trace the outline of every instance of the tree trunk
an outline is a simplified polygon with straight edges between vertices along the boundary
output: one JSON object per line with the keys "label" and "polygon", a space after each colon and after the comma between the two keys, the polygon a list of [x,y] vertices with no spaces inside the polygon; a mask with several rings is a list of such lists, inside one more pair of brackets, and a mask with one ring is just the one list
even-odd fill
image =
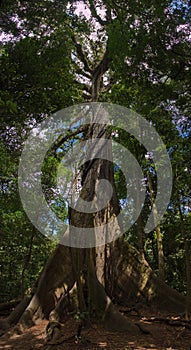
{"label": "tree trunk", "polygon": [[27,269],[30,262],[31,257],[32,253],[33,242],[35,235],[35,229],[34,226],[32,231],[30,240],[28,250],[24,260],[23,267],[21,275],[21,295],[23,299],[24,295],[24,291],[25,292],[24,288],[25,280],[25,273]]}
{"label": "tree trunk", "polygon": [[[133,325],[128,321],[122,315],[118,313],[105,291],[106,279],[106,267],[109,256],[106,248],[106,244],[108,240],[108,229],[107,224],[112,217],[116,217],[119,212],[119,204],[117,198],[112,163],[106,159],[111,159],[111,143],[104,144],[104,139],[108,139],[107,127],[103,124],[99,124],[97,120],[97,112],[92,117],[92,123],[86,136],[88,140],[93,140],[97,138],[101,138],[101,144],[98,142],[90,144],[87,150],[87,159],[94,159],[90,162],[85,160],[85,165],[82,172],[82,186],[81,197],[84,201],[89,202],[90,206],[94,204],[99,208],[99,203],[106,203],[104,208],[92,213],[81,213],[80,201],[76,203],[75,210],[70,210],[71,216],[70,221],[73,226],[91,228],[97,229],[99,235],[102,239],[102,246],[91,248],[85,250],[77,249],[74,254],[73,263],[77,285],[78,307],[81,313],[88,312],[89,317],[94,316],[108,326],[108,324],[113,327],[122,327],[121,322],[126,329],[135,333],[139,331],[137,327]],[[110,201],[107,200],[107,191],[103,190],[100,201],[99,194],[99,182],[103,179],[109,181],[114,192]],[[121,229],[116,219],[113,228],[114,232]],[[102,116],[104,123],[104,110]],[[95,243],[96,241],[96,232],[95,234]]]}
{"label": "tree trunk", "polygon": [[[190,251],[189,242],[187,236],[186,230],[185,229],[184,220],[182,212],[180,205],[178,206],[180,219],[181,232],[184,244],[185,258],[186,274],[187,292],[187,301],[188,307],[191,300],[191,272],[190,255]],[[186,316],[189,320],[190,314],[189,309],[190,308],[186,309]]]}
{"label": "tree trunk", "polygon": [[[158,260],[158,274],[159,278],[163,281],[165,281],[165,265],[164,258],[163,241],[160,226],[161,225],[157,225],[156,228],[157,242]],[[153,189],[151,176],[149,172],[149,170],[147,173],[149,189],[150,190],[152,206],[153,206],[154,217],[154,221],[155,221],[155,217],[157,217],[157,208],[155,202],[154,193]]]}

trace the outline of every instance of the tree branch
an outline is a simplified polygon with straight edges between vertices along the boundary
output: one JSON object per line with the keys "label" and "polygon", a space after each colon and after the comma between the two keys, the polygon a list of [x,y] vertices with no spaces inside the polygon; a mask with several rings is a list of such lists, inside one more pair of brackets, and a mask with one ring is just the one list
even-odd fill
{"label": "tree branch", "polygon": [[102,59],[95,69],[94,68],[93,74],[95,78],[100,75],[103,75],[107,70],[109,66],[109,64],[112,60],[112,59],[108,57],[108,49],[107,46],[104,54],[104,55]]}
{"label": "tree branch", "polygon": [[89,86],[87,85],[86,84],[76,80],[74,82],[79,85],[80,85],[82,89],[86,91],[87,93],[91,94],[91,87],[87,87]]}
{"label": "tree branch", "polygon": [[106,22],[107,24],[111,23],[112,19],[111,8],[110,1],[106,0],[104,0],[103,3],[105,4],[106,8]]}
{"label": "tree branch", "polygon": [[73,34],[72,39],[72,40],[76,48],[77,53],[78,57],[80,60],[84,65],[84,69],[91,74],[92,72],[92,71],[89,65],[87,58],[86,58],[82,48],[81,44],[77,42],[75,37]]}
{"label": "tree branch", "polygon": [[79,67],[77,67],[76,72],[76,73],[85,77],[88,79],[91,79],[92,78],[91,74],[86,73],[88,72],[84,72],[84,70]]}
{"label": "tree branch", "polygon": [[102,93],[107,93],[112,87],[114,83],[114,81],[112,78],[109,83],[107,85],[103,86],[102,91]]}
{"label": "tree branch", "polygon": [[65,142],[69,139],[77,135],[78,134],[83,132],[87,130],[88,128],[88,126],[87,125],[83,125],[77,129],[76,130],[72,132],[69,129],[67,135],[64,136],[60,138],[56,144],[52,147],[52,150],[55,151]]}
{"label": "tree branch", "polygon": [[105,26],[107,23],[108,25],[107,21],[102,20],[100,16],[98,14],[96,10],[96,8],[95,4],[93,0],[89,0],[89,4],[92,17],[96,18],[98,22],[101,26]]}
{"label": "tree branch", "polygon": [[108,70],[109,66],[109,64],[112,60],[108,55],[108,49],[107,46],[104,55],[102,59],[93,72],[92,83],[92,100],[95,101],[97,100],[99,91],[101,84],[101,79],[104,73]]}
{"label": "tree branch", "polygon": [[87,102],[87,100],[91,100],[91,94],[86,94],[84,91],[82,95],[83,97]]}

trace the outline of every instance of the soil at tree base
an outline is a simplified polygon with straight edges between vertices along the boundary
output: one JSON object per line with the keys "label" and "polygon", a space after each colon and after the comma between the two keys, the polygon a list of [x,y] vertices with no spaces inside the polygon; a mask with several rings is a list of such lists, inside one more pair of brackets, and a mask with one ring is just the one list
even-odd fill
{"label": "soil at tree base", "polygon": [[[75,337],[79,323],[72,318],[63,324],[62,335],[66,340],[59,345],[45,346],[46,340],[46,333],[45,331],[48,321],[44,321],[30,328],[20,335],[13,334],[13,331],[11,330],[0,338],[0,349],[25,350],[39,349],[72,350],[79,349],[98,350],[144,350],[148,349],[159,350],[190,350],[191,344],[191,330],[181,327],[173,326],[158,322],[149,322],[147,321],[151,316],[156,317],[164,318],[171,317],[167,314],[160,314],[152,313],[147,309],[139,310],[139,316],[136,311],[128,311],[128,309],[119,309],[129,316],[127,317],[134,322],[139,322],[145,326],[150,332],[150,334],[141,334],[139,337],[133,336],[123,332],[115,332],[107,331],[97,324],[92,324],[85,329],[82,330],[81,339],[77,340]],[[172,320],[176,320],[176,316],[173,317]]]}

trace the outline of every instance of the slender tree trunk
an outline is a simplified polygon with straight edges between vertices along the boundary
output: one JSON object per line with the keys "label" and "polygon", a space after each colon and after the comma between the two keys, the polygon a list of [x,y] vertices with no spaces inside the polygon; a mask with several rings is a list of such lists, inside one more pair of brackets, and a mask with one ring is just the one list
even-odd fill
{"label": "slender tree trunk", "polygon": [[[157,225],[155,231],[156,229],[157,241],[158,259],[158,274],[159,278],[163,281],[165,281],[165,265],[164,258],[163,241],[162,236],[160,228],[160,225]],[[151,176],[149,172],[149,170],[147,173],[149,189],[150,190],[151,200],[153,208],[154,216],[154,220],[155,222],[155,217],[157,217],[157,208],[155,202],[154,194]]]}
{"label": "slender tree trunk", "polygon": [[[143,220],[141,212],[137,220],[137,230],[138,244],[138,248],[141,254],[144,256],[144,226]],[[136,182],[137,198],[137,207],[140,208],[140,190],[141,190],[138,178]]]}
{"label": "slender tree trunk", "polygon": [[[186,231],[185,229],[184,220],[182,212],[180,205],[178,206],[180,219],[181,232],[184,244],[185,258],[186,273],[187,291],[187,303],[189,306],[189,304],[191,300],[191,272],[190,253],[190,249]],[[189,313],[187,310],[186,312],[187,318]]]}
{"label": "slender tree trunk", "polygon": [[33,242],[35,234],[35,228],[33,227],[30,240],[27,254],[26,254],[23,266],[21,277],[21,295],[23,299],[25,291],[24,285],[25,283],[25,273],[27,269],[31,258]]}
{"label": "slender tree trunk", "polygon": [[[138,248],[144,259],[144,224],[142,214],[141,212],[137,220],[137,230],[138,244]],[[141,186],[140,179],[137,178],[136,174],[135,173],[136,182],[137,200],[137,206],[138,210],[139,210],[141,202],[140,195],[142,189]],[[142,162],[144,153],[142,149],[142,146],[135,144],[134,148],[135,150],[136,159],[141,163]],[[143,132],[141,123],[139,121],[139,132],[141,136],[141,143],[144,144],[143,136]]]}

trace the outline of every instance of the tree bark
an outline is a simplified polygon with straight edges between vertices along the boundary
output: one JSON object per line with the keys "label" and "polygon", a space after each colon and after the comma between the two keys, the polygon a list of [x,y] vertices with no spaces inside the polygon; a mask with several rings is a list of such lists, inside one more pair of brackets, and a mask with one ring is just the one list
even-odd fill
{"label": "tree bark", "polygon": [[[165,266],[164,257],[163,242],[162,235],[159,223],[156,227],[157,242],[158,260],[158,274],[159,278],[163,281],[165,281]],[[154,216],[154,220],[155,222],[155,217],[157,217],[157,208],[155,202],[154,194],[151,176],[149,172],[149,170],[147,173],[149,189],[150,190],[151,200],[153,208]]]}
{"label": "tree bark", "polygon": [[72,269],[70,249],[67,247],[60,245],[58,245],[54,253],[49,259],[46,264],[44,269],[41,274],[35,291],[33,296],[28,306],[24,309],[22,313],[18,312],[14,317],[10,315],[11,319],[11,324],[17,323],[17,319],[19,316],[19,323],[22,329],[23,329],[32,325],[34,319],[41,318],[48,318],[52,310],[54,310],[58,302],[62,296],[67,294],[72,288],[75,282]]}
{"label": "tree bark", "polygon": [[[185,313],[187,304],[186,297],[182,295],[167,285],[158,277],[154,273],[141,253],[138,252],[138,250],[120,238],[115,244],[115,246],[111,255],[108,273],[108,278],[111,271],[114,278],[114,284],[112,292],[112,296],[117,300],[115,301],[128,305],[129,301],[145,303],[154,306],[159,310],[165,310],[174,313]],[[188,304],[188,309],[191,310],[191,303]]]}
{"label": "tree bark", "polygon": [[[185,313],[186,310],[191,311],[191,305],[187,303],[186,297],[185,297],[169,287],[155,275],[142,255],[137,250],[122,239],[120,239],[113,244],[109,244],[111,253],[106,271],[106,289],[98,280],[94,263],[94,256],[91,257],[87,272],[88,289],[88,293],[83,291],[83,296],[86,304],[86,308],[90,313],[90,317],[95,317],[107,328],[114,328],[116,325],[118,330],[125,330],[135,333],[139,330],[120,314],[114,306],[111,300],[124,305],[131,303],[140,302],[155,307],[159,310],[164,310],[174,313]],[[76,293],[75,282],[73,274],[71,270],[71,255],[68,253],[69,249],[59,245],[52,256],[47,263],[41,276],[35,293],[30,302],[26,298],[20,303],[7,319],[0,321],[0,328],[6,330],[18,322],[21,330],[31,326],[39,318],[46,318],[51,320],[62,321],[66,316],[66,307],[70,302],[68,296]],[[92,250],[85,250],[87,255],[93,254]]]}
{"label": "tree bark", "polygon": [[24,260],[23,267],[21,275],[21,295],[23,299],[24,295],[24,291],[25,292],[24,288],[25,280],[25,273],[27,269],[31,258],[32,252],[33,242],[35,235],[35,229],[34,226],[32,231],[30,240],[28,250]]}

